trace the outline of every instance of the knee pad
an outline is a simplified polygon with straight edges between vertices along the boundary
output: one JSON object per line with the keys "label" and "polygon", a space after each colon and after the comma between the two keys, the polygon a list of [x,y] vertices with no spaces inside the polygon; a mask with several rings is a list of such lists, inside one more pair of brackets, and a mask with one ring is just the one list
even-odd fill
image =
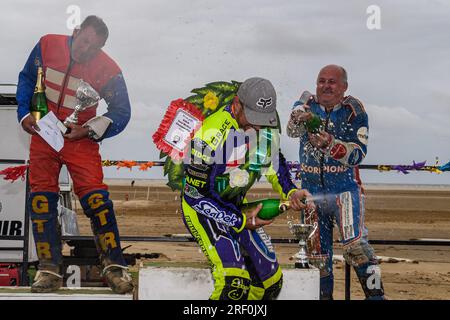
{"label": "knee pad", "polygon": [[96,190],[87,194],[80,199],[85,215],[91,220],[91,224],[98,250],[101,256],[102,263],[113,263],[122,265],[126,265],[121,251],[119,234],[116,220],[113,208],[113,204],[109,197],[109,193],[105,190]]}
{"label": "knee pad", "polygon": [[380,267],[376,264],[369,264],[358,268],[354,268],[357,274],[361,285],[367,299],[371,300],[384,299],[384,291],[383,284],[381,278],[381,272]]}
{"label": "knee pad", "polygon": [[31,219],[51,219],[57,217],[57,205],[59,197],[59,194],[54,192],[31,192],[30,195],[30,211]]}
{"label": "knee pad", "polygon": [[109,198],[109,193],[104,190],[97,190],[87,194],[80,199],[80,202],[83,208],[84,212],[87,217],[91,219],[94,233],[102,232],[109,229],[115,225],[116,225],[116,220],[114,211],[113,206],[113,202]]}
{"label": "knee pad", "polygon": [[[210,297],[210,300],[247,300],[249,295],[251,281],[249,272],[244,267],[238,268],[223,268],[221,261],[220,263],[216,261],[216,263],[211,266],[211,269],[214,281],[214,290]],[[211,264],[212,260],[210,260]]]}
{"label": "knee pad", "polygon": [[247,300],[249,294],[250,288],[250,279],[234,276],[225,276],[225,284],[222,289],[220,295],[220,300]]}
{"label": "knee pad", "polygon": [[58,214],[57,205],[59,197],[58,193],[50,192],[34,192],[30,194],[29,205],[35,243],[38,257],[41,265],[46,264],[56,266],[60,264],[62,259],[61,248],[61,232],[59,223],[57,218]]}
{"label": "knee pad", "polygon": [[374,256],[373,250],[368,243],[362,243],[358,240],[354,242],[345,246],[343,255],[346,262],[352,266],[357,267],[365,265],[376,260]]}
{"label": "knee pad", "polygon": [[105,190],[95,190],[83,196],[80,200],[83,209],[85,214],[89,218],[93,218],[101,212],[107,210],[113,210],[113,204],[109,197],[109,192]]}
{"label": "knee pad", "polygon": [[344,248],[344,257],[347,263],[352,265],[354,267],[363,290],[367,298],[384,299],[384,291],[381,279],[381,273],[375,256],[373,250],[369,244],[358,241]]}

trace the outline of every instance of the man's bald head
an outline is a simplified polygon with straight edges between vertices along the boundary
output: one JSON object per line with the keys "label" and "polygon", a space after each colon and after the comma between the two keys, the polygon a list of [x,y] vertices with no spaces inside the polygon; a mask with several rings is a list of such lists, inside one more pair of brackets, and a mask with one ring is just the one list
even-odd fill
{"label": "man's bald head", "polygon": [[331,70],[335,72],[340,73],[342,81],[346,83],[347,83],[348,79],[346,70],[343,67],[338,65],[331,64],[324,67],[320,70],[319,75],[324,70]]}
{"label": "man's bald head", "polygon": [[327,65],[321,69],[318,75],[317,80],[316,94],[318,99],[319,103],[328,109],[332,109],[336,105],[343,101],[344,94],[348,87],[347,78],[347,74],[346,70],[342,67],[337,65]]}

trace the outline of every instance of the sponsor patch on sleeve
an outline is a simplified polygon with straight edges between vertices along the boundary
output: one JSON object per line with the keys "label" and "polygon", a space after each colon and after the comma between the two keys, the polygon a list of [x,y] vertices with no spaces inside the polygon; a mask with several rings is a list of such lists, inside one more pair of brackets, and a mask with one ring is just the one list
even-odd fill
{"label": "sponsor patch on sleeve", "polygon": [[357,132],[357,136],[359,141],[365,145],[369,144],[368,143],[368,128],[366,127],[360,127]]}
{"label": "sponsor patch on sleeve", "polygon": [[347,149],[344,144],[338,143],[331,148],[330,153],[331,157],[336,160],[341,159],[347,154]]}
{"label": "sponsor patch on sleeve", "polygon": [[187,196],[194,199],[198,199],[203,198],[203,195],[200,194],[198,190],[194,187],[187,184],[185,185],[184,194]]}
{"label": "sponsor patch on sleeve", "polygon": [[351,152],[348,158],[348,164],[351,165],[356,165],[362,161],[363,157],[363,151],[358,147]]}

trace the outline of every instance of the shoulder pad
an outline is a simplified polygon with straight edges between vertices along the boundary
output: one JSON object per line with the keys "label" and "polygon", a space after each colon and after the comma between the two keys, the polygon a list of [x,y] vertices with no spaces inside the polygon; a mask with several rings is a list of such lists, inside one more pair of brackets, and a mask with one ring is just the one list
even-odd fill
{"label": "shoulder pad", "polygon": [[365,114],[366,113],[363,105],[360,100],[350,95],[343,100],[342,105],[347,108],[351,109],[351,115],[350,115],[348,120],[350,121],[356,117],[361,114]]}
{"label": "shoulder pad", "polygon": [[207,117],[203,122],[201,129],[196,133],[196,137],[200,138],[203,142],[208,144],[214,151],[218,146],[228,135],[229,131],[233,126],[234,119],[227,113],[225,114],[219,111]]}

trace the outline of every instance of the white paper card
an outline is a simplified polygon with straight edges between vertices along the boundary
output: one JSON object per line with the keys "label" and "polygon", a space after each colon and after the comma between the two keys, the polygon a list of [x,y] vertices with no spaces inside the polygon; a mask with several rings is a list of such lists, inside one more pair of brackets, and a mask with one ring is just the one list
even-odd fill
{"label": "white paper card", "polygon": [[164,138],[167,143],[180,152],[183,152],[191,133],[192,133],[199,123],[200,121],[182,109],[178,109],[175,117],[167,133]]}
{"label": "white paper card", "polygon": [[58,152],[63,148],[64,144],[64,138],[58,126],[58,122],[60,122],[51,110],[50,112],[38,121],[38,125],[41,130],[36,132],[55,150]]}

